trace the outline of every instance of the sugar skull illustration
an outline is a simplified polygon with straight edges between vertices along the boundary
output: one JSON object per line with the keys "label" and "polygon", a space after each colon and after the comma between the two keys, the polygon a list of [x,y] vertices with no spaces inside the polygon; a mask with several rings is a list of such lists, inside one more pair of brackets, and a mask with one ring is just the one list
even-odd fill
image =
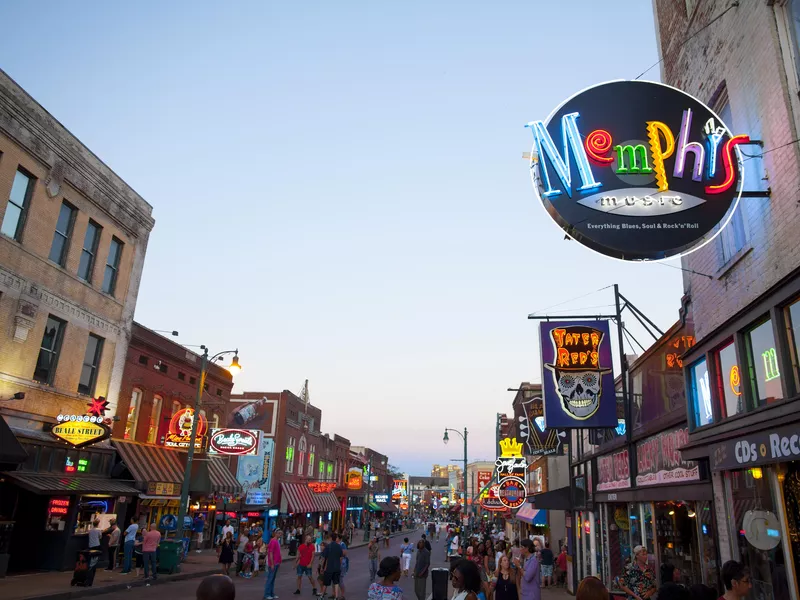
{"label": "sugar skull illustration", "polygon": [[586,420],[596,413],[600,405],[602,375],[611,372],[611,368],[600,365],[598,349],[605,333],[597,329],[581,325],[558,327],[549,331],[555,354],[554,363],[545,365],[552,373],[557,393],[562,402],[562,409],[574,419]]}

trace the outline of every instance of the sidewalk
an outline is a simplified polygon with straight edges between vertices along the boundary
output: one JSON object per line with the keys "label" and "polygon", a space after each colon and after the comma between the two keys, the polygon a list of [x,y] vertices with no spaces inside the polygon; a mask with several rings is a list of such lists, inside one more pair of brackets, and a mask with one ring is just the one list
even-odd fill
{"label": "sidewalk", "polygon": [[[48,571],[9,576],[0,580],[0,599],[5,600],[69,600],[99,595],[147,585],[140,575],[138,579],[134,574],[122,575],[119,570],[112,572],[98,569],[92,587],[71,587],[72,571],[62,572]],[[216,550],[205,550],[201,553],[191,552],[181,564],[181,572],[174,574],[159,574],[157,585],[165,582],[178,581],[203,577],[221,572]],[[366,545],[363,539],[363,530],[358,530],[351,547],[356,548]],[[288,547],[282,547],[282,560],[290,560]],[[391,536],[408,535],[412,529],[396,533]]]}

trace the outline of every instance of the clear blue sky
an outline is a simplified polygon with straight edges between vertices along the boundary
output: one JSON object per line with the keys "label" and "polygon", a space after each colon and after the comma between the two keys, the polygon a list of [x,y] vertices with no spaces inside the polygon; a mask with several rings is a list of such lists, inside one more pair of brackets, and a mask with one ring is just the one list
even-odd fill
{"label": "clear blue sky", "polygon": [[[10,0],[0,4],[0,66],[153,205],[157,223],[150,240],[136,319],[152,329],[179,329],[183,343],[205,343],[215,350],[239,347],[243,369],[234,390],[299,391],[308,377],[313,402],[323,410],[323,429],[388,454],[393,463],[416,474],[461,455],[458,444],[441,445],[443,427],[469,428],[471,458],[493,457],[495,412],[509,412],[513,394],[504,391],[524,381],[541,381],[537,328],[526,314],[614,283],[665,329],[678,318],[681,272],[662,265],[623,264],[594,254],[562,236],[535,200],[523,155],[532,141],[524,123],[547,115],[563,99],[586,86],[609,79],[634,77],[657,60],[650,1],[620,0],[600,5],[590,1],[426,2],[228,2],[191,1],[81,2]],[[611,303],[609,291],[558,308],[580,308]]]}

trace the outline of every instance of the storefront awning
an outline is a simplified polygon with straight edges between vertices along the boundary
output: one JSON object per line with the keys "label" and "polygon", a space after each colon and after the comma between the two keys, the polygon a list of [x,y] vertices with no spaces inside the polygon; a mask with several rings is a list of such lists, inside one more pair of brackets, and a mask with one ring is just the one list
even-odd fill
{"label": "storefront awning", "polygon": [[127,468],[141,489],[147,489],[148,483],[157,482],[181,484],[183,478],[184,469],[177,452],[157,446],[147,445],[129,441],[113,440],[113,443]]}
{"label": "storefront awning", "polygon": [[397,507],[392,503],[377,503],[380,511],[387,513],[393,513],[398,512]]}
{"label": "storefront awning", "polygon": [[12,465],[16,465],[24,462],[28,457],[27,453],[18,440],[2,416],[0,416],[0,463]]}
{"label": "storefront awning", "polygon": [[381,507],[376,503],[372,502],[368,502],[368,509],[374,512],[378,512],[382,511]]}
{"label": "storefront awning", "polygon": [[546,511],[544,510],[535,508],[531,503],[525,502],[516,513],[514,517],[515,519],[520,520],[533,525],[547,525]]}
{"label": "storefront awning", "polygon": [[293,513],[334,512],[339,511],[341,507],[335,495],[331,493],[313,493],[308,486],[304,484],[292,483],[281,483],[281,489],[287,500],[288,510]]}
{"label": "storefront awning", "polygon": [[572,510],[572,498],[569,486],[545,492],[539,493],[532,495],[527,496],[536,508],[552,510]]}
{"label": "storefront awning", "polygon": [[52,475],[16,471],[3,473],[21,487],[37,494],[45,495],[54,494],[65,495],[92,494],[127,495],[136,496],[140,492],[132,486],[133,482],[99,478]]}
{"label": "storefront awning", "polygon": [[211,481],[211,487],[213,492],[218,493],[239,494],[243,494],[242,486],[236,478],[231,472],[224,459],[209,458],[209,473]]}

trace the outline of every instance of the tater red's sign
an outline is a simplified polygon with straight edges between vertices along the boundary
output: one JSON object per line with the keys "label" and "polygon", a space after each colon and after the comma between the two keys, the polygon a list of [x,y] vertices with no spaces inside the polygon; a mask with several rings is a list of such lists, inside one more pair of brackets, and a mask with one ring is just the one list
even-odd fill
{"label": "tater red's sign", "polygon": [[260,430],[230,429],[211,429],[208,453],[211,454],[234,455],[255,455],[258,453]]}
{"label": "tater red's sign", "polygon": [[657,260],[692,251],[712,239],[731,217],[741,194],[743,178],[739,146],[751,142],[747,135],[734,135],[712,110],[695,98],[675,88],[658,83],[642,81],[615,81],[592,86],[564,101],[546,120],[527,123],[534,136],[530,171],[535,191],[551,218],[574,240],[604,255],[625,260]]}

